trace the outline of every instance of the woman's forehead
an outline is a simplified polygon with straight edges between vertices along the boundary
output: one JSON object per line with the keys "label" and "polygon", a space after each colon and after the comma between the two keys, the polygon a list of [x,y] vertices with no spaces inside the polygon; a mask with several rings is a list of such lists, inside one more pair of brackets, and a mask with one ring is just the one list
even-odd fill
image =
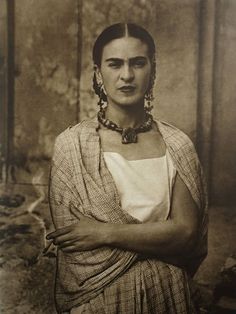
{"label": "woman's forehead", "polygon": [[148,48],[147,44],[140,40],[140,39],[132,37],[124,37],[116,39],[115,39],[109,42],[103,49],[102,59],[103,61],[110,58],[130,59],[135,57],[140,56],[148,57]]}

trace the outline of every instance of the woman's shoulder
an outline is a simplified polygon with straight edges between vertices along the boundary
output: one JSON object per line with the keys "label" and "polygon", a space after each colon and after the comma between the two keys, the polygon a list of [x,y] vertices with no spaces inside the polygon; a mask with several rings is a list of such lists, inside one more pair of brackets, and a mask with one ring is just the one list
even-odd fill
{"label": "woman's shoulder", "polygon": [[90,119],[85,119],[74,125],[69,126],[56,137],[55,142],[55,146],[60,148],[62,149],[69,146],[72,142],[80,140],[82,138],[87,137],[96,132],[96,128],[98,127],[98,123],[96,118],[88,118]]}
{"label": "woman's shoulder", "polygon": [[194,150],[194,145],[192,141],[188,135],[183,131],[177,127],[173,125],[168,122],[161,120],[156,120],[155,118],[155,122],[157,123],[158,128],[160,132],[163,137],[164,141],[174,145],[174,147],[179,148],[184,146],[185,147],[193,148]]}
{"label": "woman's shoulder", "polygon": [[95,131],[98,125],[98,124],[95,118],[88,118],[90,119],[85,119],[74,125],[71,125],[69,126],[56,137],[57,142],[58,141],[62,140],[62,141],[66,138],[70,137],[74,137],[80,135],[82,134],[80,133],[84,133],[88,134]]}

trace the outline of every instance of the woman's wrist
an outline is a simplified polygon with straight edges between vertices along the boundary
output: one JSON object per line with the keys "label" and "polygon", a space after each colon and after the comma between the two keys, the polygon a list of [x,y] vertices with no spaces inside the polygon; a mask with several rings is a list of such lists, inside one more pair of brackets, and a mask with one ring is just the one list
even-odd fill
{"label": "woman's wrist", "polygon": [[100,238],[103,246],[112,246],[110,245],[114,244],[114,237],[115,235],[114,228],[116,228],[116,224],[108,223],[104,223],[101,227],[99,232],[100,234]]}

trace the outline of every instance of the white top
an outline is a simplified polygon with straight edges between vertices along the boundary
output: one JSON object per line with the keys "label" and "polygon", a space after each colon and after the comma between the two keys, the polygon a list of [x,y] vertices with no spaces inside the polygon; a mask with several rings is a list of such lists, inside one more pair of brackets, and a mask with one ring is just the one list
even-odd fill
{"label": "white top", "polygon": [[105,161],[109,170],[112,175],[121,199],[121,203],[122,209],[126,211],[135,218],[143,222],[149,221],[166,220],[170,211],[170,207],[172,190],[176,174],[176,169],[175,169],[168,151],[166,151],[166,155],[158,158],[153,158],[134,160],[128,160],[118,153],[114,152],[104,152]]}

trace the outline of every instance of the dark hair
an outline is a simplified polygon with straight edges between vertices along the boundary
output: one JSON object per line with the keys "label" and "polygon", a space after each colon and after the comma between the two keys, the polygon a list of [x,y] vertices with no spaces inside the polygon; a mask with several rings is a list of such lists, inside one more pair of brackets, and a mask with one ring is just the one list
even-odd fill
{"label": "dark hair", "polygon": [[104,46],[114,39],[125,37],[126,35],[139,39],[143,42],[147,44],[148,48],[148,54],[151,62],[155,54],[155,45],[154,41],[152,37],[145,29],[138,25],[131,23],[118,23],[110,26],[103,30],[103,31],[98,37],[95,42],[93,49],[93,58],[94,64],[95,64],[99,67],[101,66],[101,62],[103,50]]}

